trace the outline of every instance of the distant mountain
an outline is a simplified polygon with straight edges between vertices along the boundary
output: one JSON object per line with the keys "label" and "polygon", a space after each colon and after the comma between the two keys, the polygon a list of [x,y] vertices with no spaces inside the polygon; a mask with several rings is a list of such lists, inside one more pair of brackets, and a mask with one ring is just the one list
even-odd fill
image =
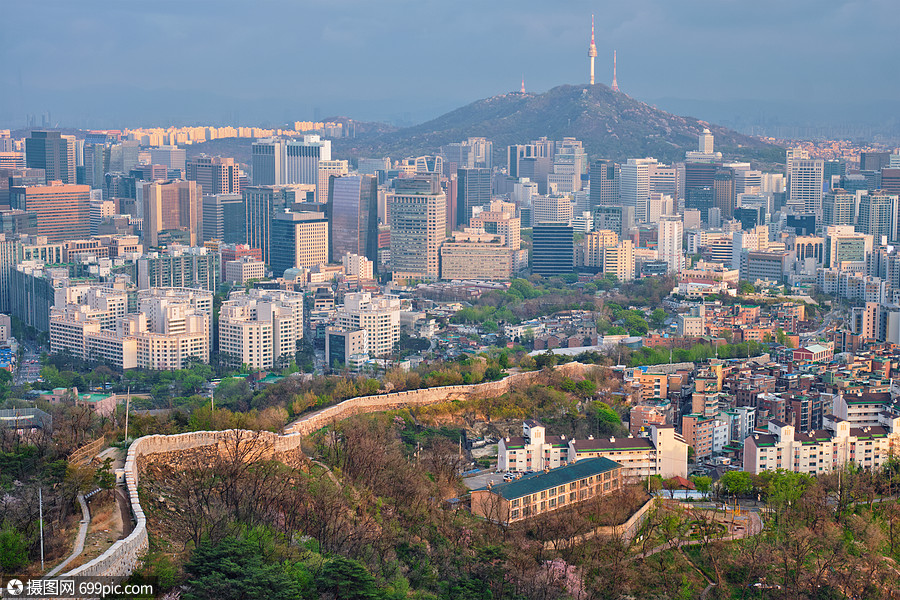
{"label": "distant mountain", "polygon": [[495,164],[505,164],[506,145],[524,143],[543,136],[557,140],[567,137],[575,137],[582,141],[590,158],[607,158],[623,161],[630,157],[652,156],[666,163],[683,159],[685,151],[696,149],[698,136],[704,127],[709,127],[715,136],[716,150],[730,158],[756,161],[767,165],[784,161],[783,149],[731,130],[690,117],[682,117],[665,112],[601,84],[591,86],[562,85],[540,94],[514,92],[477,101],[422,124],[393,131],[334,141],[335,154],[340,158],[389,156],[399,158],[435,153],[441,145],[460,141],[472,136],[486,137],[494,142]]}

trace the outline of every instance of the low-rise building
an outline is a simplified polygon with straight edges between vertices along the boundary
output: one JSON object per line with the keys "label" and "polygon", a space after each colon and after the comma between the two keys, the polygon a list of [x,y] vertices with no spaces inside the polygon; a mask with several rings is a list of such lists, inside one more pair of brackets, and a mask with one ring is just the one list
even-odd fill
{"label": "low-rise building", "polygon": [[550,512],[578,503],[613,493],[623,485],[622,466],[609,459],[600,457],[582,460],[576,463],[542,471],[489,487],[471,491],[471,507],[473,514],[495,522],[507,524]]}

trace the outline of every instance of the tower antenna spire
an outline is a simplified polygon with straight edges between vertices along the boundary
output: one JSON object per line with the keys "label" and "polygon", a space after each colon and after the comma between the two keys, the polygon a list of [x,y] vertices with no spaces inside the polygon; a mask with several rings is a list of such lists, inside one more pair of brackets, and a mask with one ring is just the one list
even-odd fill
{"label": "tower antenna spire", "polygon": [[611,90],[618,93],[619,89],[617,82],[616,63],[616,52],[614,49],[613,72],[613,76]]}
{"label": "tower antenna spire", "polygon": [[526,92],[525,85],[525,78],[523,73],[522,79],[520,92],[523,94],[527,93]]}
{"label": "tower antenna spire", "polygon": [[597,56],[597,52],[595,43],[594,28],[594,16],[592,13],[591,20],[591,38],[588,55],[590,59],[590,85],[594,85],[595,81],[594,73],[594,69],[595,57]]}

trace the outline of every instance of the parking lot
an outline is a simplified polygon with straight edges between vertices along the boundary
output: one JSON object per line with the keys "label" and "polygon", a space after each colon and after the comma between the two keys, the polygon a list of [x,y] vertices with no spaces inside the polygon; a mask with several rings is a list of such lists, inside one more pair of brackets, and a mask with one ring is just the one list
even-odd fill
{"label": "parking lot", "polygon": [[485,471],[471,477],[464,478],[463,483],[470,489],[475,489],[485,487],[489,481],[495,484],[503,482],[503,473],[496,473],[492,471]]}

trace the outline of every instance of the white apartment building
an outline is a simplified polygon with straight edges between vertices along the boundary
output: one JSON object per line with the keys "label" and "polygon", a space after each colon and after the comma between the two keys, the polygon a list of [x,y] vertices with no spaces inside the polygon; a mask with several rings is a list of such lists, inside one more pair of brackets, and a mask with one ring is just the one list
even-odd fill
{"label": "white apartment building", "polygon": [[277,290],[265,290],[253,289],[246,293],[242,292],[232,293],[227,301],[221,305],[219,320],[219,351],[235,364],[244,364],[257,369],[270,369],[281,360],[289,361],[294,355],[303,331],[303,297],[300,293]]}
{"label": "white apartment building", "polygon": [[498,445],[498,471],[538,471],[570,464],[582,459],[602,456],[621,464],[623,468],[623,476],[627,479],[635,479],[658,474],[664,477],[687,476],[687,442],[670,426],[650,425],[650,437],[601,438],[595,439],[591,436],[585,440],[567,439],[563,436],[547,436],[545,427],[535,420],[528,420],[523,423],[523,436],[502,438]]}
{"label": "white apartment building", "polygon": [[754,434],[746,438],[744,445],[744,470],[755,475],[763,471],[782,469],[814,475],[842,468],[852,463],[864,468],[872,469],[880,467],[900,450],[900,417],[883,411],[879,416],[879,425],[856,427],[849,421],[833,416],[826,418],[826,430],[797,433],[794,427],[778,420],[769,420],[767,432]]}
{"label": "white apartment building", "polygon": [[[119,298],[112,292],[89,292],[86,296],[92,304],[67,304],[53,308],[50,317],[51,353],[66,352],[83,359],[105,361],[123,369],[140,367],[163,370],[183,369],[192,358],[208,363],[210,350],[210,329],[212,310],[212,294],[202,290],[170,289],[147,289],[141,292],[138,313],[120,314]],[[100,307],[105,300],[110,300],[108,311]]]}
{"label": "white apartment building", "polygon": [[399,341],[400,333],[400,299],[392,296],[374,297],[369,293],[347,293],[344,299],[344,304],[336,313],[336,323],[338,327],[348,330],[365,329],[368,333],[369,354],[373,357],[380,357],[390,354]]}
{"label": "white apartment building", "polygon": [[659,241],[658,245],[659,259],[665,261],[668,265],[668,271],[678,273],[682,270],[684,261],[683,250],[683,224],[680,217],[663,217],[659,222]]}

